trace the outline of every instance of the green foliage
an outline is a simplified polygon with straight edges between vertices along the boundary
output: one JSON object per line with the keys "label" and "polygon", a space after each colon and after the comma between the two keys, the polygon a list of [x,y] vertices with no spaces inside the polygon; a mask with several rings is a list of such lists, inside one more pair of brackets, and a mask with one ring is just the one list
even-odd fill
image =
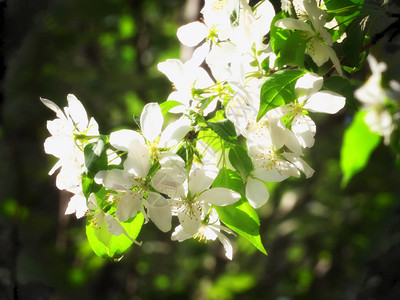
{"label": "green foliage", "polygon": [[256,279],[254,275],[249,273],[240,273],[234,274],[228,273],[222,275],[213,283],[211,287],[206,290],[206,294],[208,297],[208,299],[222,300],[233,299],[236,294],[242,293],[252,288],[256,283]]}
{"label": "green foliage", "polygon": [[237,146],[235,146],[229,149],[229,160],[232,165],[241,176],[244,181],[250,174],[254,167],[250,157],[249,157],[247,152],[243,147]]}
{"label": "green foliage", "polygon": [[305,53],[307,46],[307,39],[301,31],[295,31],[289,35],[281,47],[275,63],[276,66],[280,69],[285,65],[295,66],[299,66],[300,68],[304,68]]}
{"label": "green foliage", "polygon": [[359,111],[355,114],[353,122],[349,128],[346,131],[344,135],[341,151],[341,157],[340,164],[343,174],[342,186],[346,186],[352,177],[366,167],[370,156],[373,150],[377,147],[381,140],[381,138],[378,134],[371,132],[367,124],[365,124],[364,118],[366,113],[363,111]]}
{"label": "green foliage", "polygon": [[356,18],[347,26],[346,31],[347,36],[342,45],[345,56],[348,62],[355,68],[359,68],[362,61],[363,55],[362,51],[366,37],[364,31],[362,30],[360,22],[361,22],[360,18]]}
{"label": "green foliage", "polygon": [[160,106],[162,113],[164,116],[173,108],[179,105],[182,105],[182,103],[172,100],[168,100],[170,101],[166,101],[160,104]]}
{"label": "green foliage", "polygon": [[298,78],[299,78],[308,72],[307,70],[297,69],[291,69],[289,70],[282,70],[275,73],[268,77],[265,81],[261,89],[260,104],[260,108],[257,116],[257,120],[261,119],[268,111],[275,108],[293,101],[297,98],[294,91],[295,84]]}
{"label": "green foliage", "polygon": [[89,144],[85,146],[84,150],[85,162],[85,167],[87,168],[89,176],[95,176],[95,174],[101,170],[106,170],[108,165],[106,152],[107,148],[106,146],[107,140],[107,136],[100,136],[100,138],[95,142]]}
{"label": "green foliage", "polygon": [[232,143],[236,143],[237,139],[235,128],[233,124],[230,120],[227,119],[223,120],[214,122],[206,121],[206,123],[212,131],[213,131],[221,138],[228,142]]}
{"label": "green foliage", "polygon": [[284,11],[282,11],[277,14],[276,14],[271,23],[270,36],[270,42],[272,49],[276,55],[277,54],[278,54],[280,50],[285,44],[286,40],[288,39],[290,35],[290,31],[275,26],[275,23],[279,20],[287,17]]}
{"label": "green foliage", "polygon": [[[103,224],[99,224],[99,227],[95,227],[92,222],[86,221],[86,234],[90,245],[96,255],[103,258],[110,258],[114,260],[119,260],[124,252],[133,244],[133,241],[124,234],[121,234],[117,236],[111,234],[108,230],[106,223],[104,219]],[[126,232],[132,239],[136,239],[139,234],[141,229],[144,222],[144,217],[142,213],[138,213],[135,217],[131,219],[127,222],[121,222],[122,227],[124,228]]]}
{"label": "green foliage", "polygon": [[222,222],[230,228],[247,239],[250,242],[260,251],[265,254],[267,253],[261,241],[259,230],[260,222],[256,211],[251,206],[243,195],[244,195],[244,184],[239,174],[226,168],[222,168],[219,173],[214,182],[212,187],[223,187],[232,189],[241,194],[242,198],[237,202],[233,204],[221,207],[217,206],[215,207]]}
{"label": "green foliage", "polygon": [[85,166],[88,171],[82,174],[82,189],[84,194],[87,199],[91,193],[96,193],[101,189],[101,185],[95,183],[94,180],[95,175],[101,170],[106,170],[108,166],[107,153],[106,155],[107,146],[106,148],[107,140],[107,136],[100,136],[100,138],[96,141],[86,145],[84,149],[85,162]]}

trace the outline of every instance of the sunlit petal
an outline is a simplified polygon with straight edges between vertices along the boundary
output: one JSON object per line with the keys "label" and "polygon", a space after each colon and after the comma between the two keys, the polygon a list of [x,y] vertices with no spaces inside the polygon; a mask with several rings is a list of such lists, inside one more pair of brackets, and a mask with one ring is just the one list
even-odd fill
{"label": "sunlit petal", "polygon": [[246,197],[248,200],[251,206],[255,208],[259,208],[265,204],[269,198],[270,194],[267,188],[263,182],[259,180],[251,178],[250,177],[246,185]]}
{"label": "sunlit petal", "polygon": [[158,103],[148,103],[144,107],[140,117],[140,123],[142,132],[147,141],[152,142],[160,135],[162,127],[164,120],[160,107]]}

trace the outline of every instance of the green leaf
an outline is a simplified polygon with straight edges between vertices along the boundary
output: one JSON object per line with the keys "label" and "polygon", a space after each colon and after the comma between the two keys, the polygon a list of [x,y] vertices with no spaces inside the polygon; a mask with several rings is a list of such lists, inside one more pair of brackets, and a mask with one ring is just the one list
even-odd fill
{"label": "green leaf", "polygon": [[179,102],[174,100],[168,100],[170,101],[166,101],[160,104],[161,111],[164,117],[172,108],[178,106],[183,104]]}
{"label": "green leaf", "polygon": [[[117,260],[122,256],[123,252],[127,250],[132,244],[132,240],[128,238],[124,233],[118,236],[111,235],[104,220],[99,228],[95,228],[91,222],[87,221],[86,224],[86,234],[90,245],[96,255],[103,258],[109,258]],[[144,217],[142,213],[138,213],[137,215],[128,222],[121,222],[121,224],[131,238],[136,239],[141,229],[144,222]]]}
{"label": "green leaf", "polygon": [[351,84],[349,80],[343,77],[339,76],[330,76],[332,77],[325,78],[324,81],[323,85],[322,90],[329,90],[337,93],[345,97],[346,99],[346,103],[345,107],[350,109],[357,110],[358,110],[359,103],[354,97],[354,92],[356,88]]}
{"label": "green leaf", "polygon": [[241,175],[242,179],[246,179],[253,169],[253,165],[251,160],[246,150],[242,147],[238,146],[233,146],[229,151],[229,160],[238,173]]}
{"label": "green leaf", "polygon": [[266,71],[269,75],[270,69],[270,65],[269,67],[270,59],[269,57],[268,57],[264,59],[261,64],[262,69]]}
{"label": "green leaf", "polygon": [[267,253],[262,243],[259,232],[260,222],[257,214],[253,207],[248,202],[244,196],[244,184],[239,174],[227,168],[222,168],[219,173],[213,184],[213,187],[223,187],[231,189],[241,194],[242,198],[237,202],[233,204],[225,206],[215,206],[221,221],[228,227],[244,237],[258,249],[263,253],[267,255]]}
{"label": "green leaf", "polygon": [[302,76],[308,72],[307,70],[299,69],[292,69],[288,70],[282,70],[275,73],[266,79],[261,89],[260,106],[259,113],[258,111],[257,121],[263,117],[267,111],[272,109],[286,104],[295,100],[296,98],[294,90],[295,84],[298,78]]}
{"label": "green leaf", "polygon": [[368,162],[370,156],[374,149],[379,145],[381,138],[378,134],[371,132],[368,126],[363,119],[367,113],[363,111],[359,111],[355,114],[353,122],[345,132],[341,152],[340,165],[344,176],[342,182],[342,187],[345,187],[354,175],[364,169]]}
{"label": "green leaf", "polygon": [[212,131],[214,131],[218,136],[227,141],[231,143],[236,143],[237,139],[235,127],[231,121],[227,119],[225,119],[220,121],[214,122],[206,121],[206,123]]}
{"label": "green leaf", "polygon": [[360,65],[362,58],[361,52],[364,45],[365,35],[361,27],[360,23],[361,21],[359,17],[355,18],[347,27],[346,32],[347,36],[345,40],[344,40],[342,44],[344,53],[347,60],[354,67],[360,67]]}
{"label": "green leaf", "polygon": [[108,164],[106,150],[108,149],[106,148],[107,138],[104,136],[100,136],[100,138],[95,142],[86,145],[84,149],[85,165],[88,171],[90,177],[94,177],[97,172],[101,170],[106,170]]}
{"label": "green leaf", "polygon": [[280,19],[286,18],[286,15],[284,11],[279,12],[281,13],[276,14],[271,23],[270,34],[270,43],[273,50],[275,54],[278,54],[283,45],[290,35],[290,31],[279,27],[275,27],[275,23]]}
{"label": "green leaf", "polygon": [[284,65],[295,66],[299,66],[300,68],[304,68],[304,58],[307,45],[307,40],[304,35],[301,31],[295,31],[288,36],[286,41],[283,44],[277,57],[275,64],[280,70]]}
{"label": "green leaf", "polygon": [[93,177],[89,177],[85,172],[83,175],[82,173],[82,190],[85,197],[87,198],[89,197],[91,193],[95,193],[99,191],[102,187],[101,185],[95,183]]}

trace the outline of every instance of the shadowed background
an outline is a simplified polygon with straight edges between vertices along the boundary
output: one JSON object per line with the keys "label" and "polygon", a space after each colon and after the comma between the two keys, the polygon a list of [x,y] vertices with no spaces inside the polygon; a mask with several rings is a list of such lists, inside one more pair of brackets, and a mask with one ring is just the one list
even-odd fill
{"label": "shadowed background", "polygon": [[[369,166],[354,178],[344,190],[339,187],[342,177],[339,166],[342,135],[353,113],[345,110],[334,116],[311,115],[317,124],[316,144],[307,154],[307,160],[316,171],[312,179],[290,179],[278,185],[270,185],[271,199],[259,212],[261,220],[261,235],[269,256],[264,256],[243,238],[230,236],[234,244],[234,261],[226,260],[222,246],[218,241],[206,244],[191,240],[180,243],[170,241],[170,233],[161,233],[150,221],[142,230],[138,239],[144,242],[142,247],[133,246],[119,263],[95,257],[86,240],[84,228],[85,220],[63,215],[70,195],[56,190],[55,176],[49,177],[48,172],[57,159],[44,154],[43,143],[47,136],[46,121],[56,116],[39,101],[39,97],[48,98],[64,108],[67,93],[73,93],[82,101],[89,114],[98,121],[102,133],[107,134],[118,128],[135,126],[132,116],[139,115],[146,102],[165,101],[172,88],[167,78],[157,70],[157,63],[168,58],[189,57],[188,49],[181,49],[175,34],[178,26],[199,18],[198,10],[203,4],[198,0],[131,1],[113,0],[28,1],[17,0],[7,2],[4,12],[3,52],[6,69],[2,82],[3,95],[0,110],[0,299],[280,299],[400,299],[400,187],[399,172],[395,167],[392,152],[382,145],[372,155]],[[399,40],[386,37],[372,51],[378,60],[389,63],[388,78],[394,78],[399,69]],[[370,69],[366,67],[355,76],[363,81]],[[378,24],[377,32],[391,23],[389,18],[386,24]],[[279,1],[274,1],[275,7],[279,9]]]}

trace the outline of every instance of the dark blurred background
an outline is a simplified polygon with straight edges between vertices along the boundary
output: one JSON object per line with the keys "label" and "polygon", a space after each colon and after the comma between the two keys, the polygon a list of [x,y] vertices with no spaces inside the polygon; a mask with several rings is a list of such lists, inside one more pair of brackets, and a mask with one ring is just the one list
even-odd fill
{"label": "dark blurred background", "polygon": [[[165,100],[171,90],[171,83],[156,67],[157,63],[168,58],[188,57],[187,49],[181,49],[175,34],[178,27],[199,17],[200,0],[127,1],[119,0],[14,0],[0,3],[3,8],[2,52],[5,70],[2,80],[0,133],[0,299],[274,299],[278,300],[301,299],[400,299],[400,187],[399,172],[394,165],[394,157],[387,147],[380,145],[374,152],[367,168],[353,178],[346,188],[340,189],[342,176],[339,165],[341,140],[353,112],[346,109],[336,116],[312,115],[317,123],[316,145],[308,152],[308,161],[315,171],[313,178],[288,180],[278,185],[270,185],[271,199],[260,211],[262,239],[269,255],[264,256],[242,237],[229,237],[234,244],[234,261],[226,260],[222,245],[218,242],[203,244],[191,240],[180,243],[170,241],[170,233],[164,234],[148,222],[138,238],[144,242],[142,247],[132,247],[119,263],[95,257],[86,240],[83,219],[63,215],[70,195],[57,190],[54,177],[47,174],[56,160],[44,153],[43,143],[47,136],[46,121],[56,116],[39,101],[39,97],[48,98],[64,108],[67,93],[74,93],[100,125],[100,131],[105,134],[120,127],[134,127],[132,115],[139,115],[146,102]],[[393,78],[399,74],[399,42],[385,37],[371,50],[378,59],[389,63],[388,77]],[[355,77],[364,81],[369,69],[365,66]],[[388,18],[377,25],[376,33],[394,20]],[[279,9],[279,1],[273,3]]]}

